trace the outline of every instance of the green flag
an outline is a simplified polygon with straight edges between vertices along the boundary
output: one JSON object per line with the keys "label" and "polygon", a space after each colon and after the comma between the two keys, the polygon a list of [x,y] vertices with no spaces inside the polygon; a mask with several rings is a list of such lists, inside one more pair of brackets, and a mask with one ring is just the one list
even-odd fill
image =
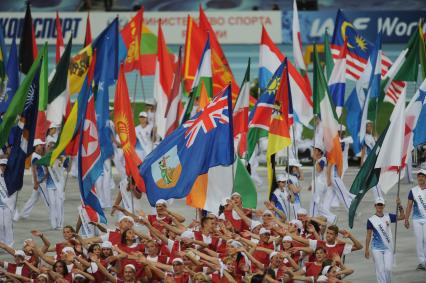
{"label": "green flag", "polygon": [[[0,149],[4,146],[8,138],[10,131],[15,123],[17,116],[23,112],[29,89],[35,76],[39,69],[41,57],[44,52],[41,52],[31,66],[29,71],[20,85],[6,111],[3,117],[3,120],[0,125]],[[45,45],[44,49],[48,47]]]}
{"label": "green flag", "polygon": [[350,192],[356,196],[352,201],[351,205],[349,209],[349,227],[353,229],[353,224],[355,216],[356,211],[361,201],[366,193],[373,187],[377,185],[380,177],[381,168],[375,168],[375,166],[382,144],[387,132],[389,125],[388,125],[379,138],[374,147],[356,176],[352,184]]}
{"label": "green flag", "polygon": [[326,31],[324,35],[324,47],[325,65],[325,72],[327,81],[328,81],[331,75],[332,71],[334,67],[334,63],[330,47],[329,40],[328,31],[326,28]]}
{"label": "green flag", "polygon": [[236,157],[236,167],[235,171],[233,192],[238,192],[241,196],[244,208],[256,208],[257,204],[257,194],[255,185],[251,177],[240,158]]}

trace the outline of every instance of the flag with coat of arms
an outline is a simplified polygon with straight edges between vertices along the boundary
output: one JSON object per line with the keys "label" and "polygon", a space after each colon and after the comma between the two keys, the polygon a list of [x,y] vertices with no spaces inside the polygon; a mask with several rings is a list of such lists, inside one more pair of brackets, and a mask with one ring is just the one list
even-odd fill
{"label": "flag with coat of arms", "polygon": [[217,95],[203,110],[184,123],[177,129],[163,140],[145,159],[140,168],[140,173],[145,181],[148,200],[153,207],[158,199],[182,198],[188,195],[195,181],[199,175],[206,174],[212,167],[233,165],[234,159],[232,109],[231,85],[225,88],[222,94]]}

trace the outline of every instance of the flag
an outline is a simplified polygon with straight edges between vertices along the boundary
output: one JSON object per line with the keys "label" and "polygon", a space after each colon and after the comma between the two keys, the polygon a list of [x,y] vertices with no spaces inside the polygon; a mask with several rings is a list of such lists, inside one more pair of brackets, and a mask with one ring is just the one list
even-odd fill
{"label": "flag", "polygon": [[366,160],[356,176],[351,186],[350,191],[351,194],[355,195],[351,203],[349,210],[349,227],[353,229],[353,224],[356,212],[359,205],[364,196],[370,189],[378,184],[381,168],[375,168],[376,161],[378,156],[381,151],[382,144],[384,139],[387,132],[387,127],[380,136],[370,154],[368,155]]}
{"label": "flag", "polygon": [[262,94],[257,101],[254,107],[250,112],[249,119],[248,142],[247,156],[247,160],[251,159],[255,149],[257,143],[261,137],[267,137],[269,130],[271,118],[274,106],[276,92],[278,91],[279,84],[282,74],[284,68],[284,64],[283,62],[275,72],[270,81],[268,87],[264,90]]}
{"label": "flag", "polygon": [[324,34],[324,47],[325,67],[325,72],[327,80],[327,81],[330,79],[331,73],[334,67],[334,63],[333,56],[331,52],[329,40],[328,30],[326,28],[326,30]]}
{"label": "flag", "polygon": [[6,48],[4,40],[4,35],[3,33],[4,29],[2,24],[0,24],[0,93],[4,92],[3,91],[4,83],[6,79],[6,63],[8,62],[7,57]]}
{"label": "flag", "polygon": [[[415,122],[415,127],[413,131],[414,132],[413,139],[413,143],[414,147],[425,144],[426,142],[426,128],[423,123],[417,122],[416,124]],[[424,80],[418,91],[418,98],[417,96],[418,101],[423,101],[419,115],[418,120],[416,121],[426,121],[426,80]]]}
{"label": "flag", "polygon": [[189,96],[189,100],[186,103],[183,111],[182,118],[180,124],[182,124],[188,120],[190,119],[193,108],[196,98],[195,94],[192,91]]}
{"label": "flag", "polygon": [[[229,85],[221,95],[217,95],[211,103],[202,111],[187,121],[162,141],[145,159],[140,168],[140,172],[145,182],[147,190],[147,196],[150,203],[153,207],[158,199],[182,198],[188,195],[198,176],[205,174],[212,170],[218,169],[222,166],[231,166],[234,161],[234,155],[232,129],[232,110],[231,89]],[[221,191],[208,193],[208,195],[221,193]]]}
{"label": "flag", "polygon": [[343,162],[343,155],[338,132],[339,128],[338,120],[331,101],[324,75],[319,59],[316,47],[314,44],[314,91],[313,95],[314,105],[314,113],[319,115],[323,129],[324,144],[327,157],[328,163],[336,166],[339,176],[342,176]]}
{"label": "flag", "polygon": [[303,51],[300,31],[300,27],[296,0],[293,0],[293,13],[292,30],[293,52],[294,59],[295,65],[301,74],[304,79],[306,88],[311,97],[312,93],[306,65],[303,58]]}
{"label": "flag", "polygon": [[41,60],[41,56],[37,56],[36,60],[35,60],[24,79],[19,86],[8,107],[7,110],[3,116],[3,120],[0,124],[0,149],[4,146],[8,138],[10,132],[12,128],[15,123],[17,117],[22,113],[25,108],[25,103],[27,99],[27,95],[32,84],[35,76],[39,69],[39,65]]}
{"label": "flag", "polygon": [[156,69],[154,81],[154,97],[156,101],[156,110],[155,114],[156,120],[157,133],[160,137],[164,139],[168,129],[167,121],[165,118],[166,109],[168,104],[172,101],[171,94],[174,73],[173,64],[169,55],[161,27],[161,20],[158,26],[158,42],[157,44],[158,48],[158,52],[156,65]]}
{"label": "flag", "polygon": [[165,112],[166,128],[167,130],[165,135],[167,136],[176,129],[178,128],[180,115],[182,114],[183,108],[181,100],[182,100],[182,93],[183,89],[182,82],[182,61],[181,48],[180,46],[178,56],[178,63],[175,72],[172,87],[169,98],[167,103]]}
{"label": "flag", "polygon": [[199,88],[200,90],[199,98],[198,103],[198,107],[197,112],[199,112],[203,110],[211,101],[211,100],[206,89],[205,84],[202,80],[200,83],[201,84]]}
{"label": "flag", "polygon": [[88,71],[92,61],[93,49],[91,44],[88,45],[81,50],[74,56],[70,59],[69,72],[68,78],[70,95],[72,95],[80,92],[86,77]]}
{"label": "flag", "polygon": [[26,11],[22,28],[21,39],[20,38],[19,59],[20,69],[22,73],[27,74],[29,70],[32,65],[34,60],[37,56],[37,48],[36,44],[34,31],[31,14],[30,3],[27,3]]}
{"label": "flag", "polygon": [[[272,189],[273,171],[271,161],[271,155],[275,154],[282,150],[291,144],[290,133],[290,122],[289,117],[292,113],[291,98],[290,88],[289,84],[287,58],[283,62],[284,65],[281,77],[279,83],[279,88],[275,96],[275,100],[272,112],[268,137],[268,144],[266,156],[268,175],[268,187]],[[272,194],[270,190],[269,195]]]}
{"label": "flag", "polygon": [[19,86],[19,75],[18,62],[16,42],[14,37],[11,45],[9,53],[7,65],[6,70],[6,86],[0,94],[0,113],[4,113],[7,109],[13,98]]}
{"label": "flag", "polygon": [[136,137],[132,110],[130,102],[128,90],[123,67],[120,70],[116,88],[114,104],[114,123],[117,134],[120,140],[121,146],[125,160],[127,175],[132,176],[132,177],[140,191],[145,191],[145,184],[139,173],[138,166],[142,163],[135,151]]}
{"label": "flag", "polygon": [[125,25],[121,31],[121,35],[123,39],[125,45],[127,49],[127,55],[124,61],[124,71],[129,72],[139,68],[140,64],[140,48],[141,36],[143,20],[143,5],[141,7],[135,16]]}
{"label": "flag", "polygon": [[114,151],[111,138],[111,132],[107,125],[109,118],[109,93],[108,89],[110,85],[114,84],[118,76],[118,69],[120,64],[124,59],[126,57],[127,51],[121,36],[118,31],[119,26],[118,18],[116,18],[95,40],[92,45],[96,52],[96,60],[94,70],[94,82],[97,87],[95,106],[97,118],[97,128],[101,142],[100,144],[102,160],[104,161],[112,156]]}
{"label": "flag", "polygon": [[[219,93],[223,89],[231,82],[233,103],[235,103],[237,97],[239,92],[239,88],[232,73],[230,66],[225,55],[217,38],[216,34],[202,8],[200,4],[199,9],[199,24],[201,29],[204,30],[205,34],[208,34],[211,46],[211,61],[212,73],[213,89],[213,93]],[[252,100],[253,104],[254,102],[253,98]]]}
{"label": "flag", "polygon": [[206,40],[208,36],[203,32],[191,16],[188,15],[187,22],[185,44],[184,57],[183,70],[183,74],[185,90],[189,93],[192,89],[193,84],[199,64],[202,58]]}
{"label": "flag", "polygon": [[72,44],[72,37],[70,37],[65,50],[62,55],[55,69],[53,77],[49,84],[48,91],[48,104],[46,113],[46,117],[48,122],[54,125],[61,125],[65,116],[67,103],[69,100],[69,87],[68,72],[70,64],[70,60]]}
{"label": "flag", "polygon": [[336,113],[339,118],[341,116],[344,102],[346,81],[345,79],[346,69],[347,44],[344,43],[341,50],[339,55],[336,59],[333,69],[328,80],[328,85],[331,98],[335,107]]}
{"label": "flag", "polygon": [[84,47],[86,47],[90,44],[92,43],[91,27],[90,22],[90,15],[88,12],[86,22],[85,41],[84,42]]}
{"label": "flag", "polygon": [[212,75],[212,63],[210,41],[210,37],[208,36],[205,44],[203,52],[193,83],[192,89],[196,97],[200,97],[201,90],[201,86],[204,85],[205,89],[207,92],[208,97],[212,97],[213,88]]}
{"label": "flag", "polygon": [[[140,46],[140,65],[139,70],[141,76],[146,76],[155,75],[156,68],[157,46],[158,39],[156,35],[143,23],[142,29],[142,33]],[[175,62],[175,55],[168,48],[168,52],[172,62]]]}
{"label": "flag", "polygon": [[80,129],[80,136],[78,158],[78,179],[81,197],[83,205],[91,221],[97,222],[106,223],[107,221],[96,192],[96,180],[102,175],[103,169],[103,165],[96,122],[95,107],[94,96],[91,92],[91,88],[89,88],[89,99],[84,104],[82,112],[84,119],[82,122]]}
{"label": "flag", "polygon": [[[313,117],[312,110],[313,104],[310,89],[306,84],[305,80],[292,63],[288,60],[288,66],[290,85],[294,113],[298,120],[305,126],[310,127],[309,124]],[[272,41],[265,29],[263,27],[261,42],[259,60],[259,87],[262,94],[264,90],[261,86],[262,84],[262,75],[264,78],[263,71],[268,77],[268,73],[266,70],[272,73],[276,70],[285,57]]]}
{"label": "flag", "polygon": [[[14,139],[11,145],[12,146],[4,176],[5,183],[8,191],[8,195],[10,196],[23,187],[23,183],[26,159],[33,153],[33,144],[37,119],[38,97],[38,92],[39,84],[38,80],[40,69],[39,62],[40,58],[38,57],[29,71],[25,80],[29,77],[30,80],[28,88],[18,90],[16,96],[20,95],[19,91],[27,91],[23,93],[24,99],[24,106],[14,133]],[[45,44],[43,52],[48,48]]]}
{"label": "flag", "polygon": [[55,22],[56,26],[56,34],[57,32],[56,39],[56,64],[58,64],[63,53],[65,49],[65,46],[62,31],[61,23],[60,21],[58,12],[56,12],[56,18]]}
{"label": "flag", "polygon": [[358,80],[365,68],[368,61],[368,58],[372,48],[372,44],[368,41],[355,29],[353,25],[346,17],[340,8],[337,13],[335,23],[331,46],[330,45],[334,58],[337,59],[346,38],[348,51],[346,60],[347,64],[346,73],[346,78],[354,81]]}
{"label": "flag", "polygon": [[223,199],[230,196],[234,192],[240,192],[244,208],[256,208],[257,202],[257,194],[255,186],[247,170],[241,160],[237,156],[232,166],[219,166],[211,168],[208,173],[198,177],[191,191],[186,198],[186,204],[192,207],[206,210],[207,211],[215,212],[221,204]]}
{"label": "flag", "polygon": [[239,156],[240,157],[244,157],[247,151],[247,144],[248,122],[249,107],[250,87],[250,59],[249,57],[246,70],[243,81],[241,85],[240,93],[235,104],[233,114],[234,138],[234,144]]}
{"label": "flag", "polygon": [[47,126],[46,113],[48,98],[48,62],[47,43],[45,43],[45,47],[43,49],[41,67],[39,81],[39,91],[38,106],[37,123],[35,133],[35,139],[40,139],[45,141],[47,130]]}

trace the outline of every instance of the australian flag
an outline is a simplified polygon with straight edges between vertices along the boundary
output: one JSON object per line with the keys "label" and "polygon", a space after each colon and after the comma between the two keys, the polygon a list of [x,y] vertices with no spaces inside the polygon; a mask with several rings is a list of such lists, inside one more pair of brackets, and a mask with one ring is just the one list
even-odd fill
{"label": "australian flag", "polygon": [[82,112],[84,116],[80,129],[80,138],[78,156],[78,179],[83,207],[86,211],[90,221],[105,223],[107,221],[97,196],[95,185],[96,181],[101,175],[103,171],[103,163],[101,159],[101,152],[96,121],[94,97],[88,84],[86,78],[85,85],[89,97],[85,108]]}
{"label": "australian flag", "polygon": [[146,191],[149,202],[153,206],[158,199],[182,198],[188,195],[196,179],[199,175],[206,174],[210,168],[218,166],[228,166],[233,164],[234,160],[233,132],[232,123],[232,101],[231,86],[228,86],[223,93],[218,95],[200,112],[184,123],[177,129],[163,140],[145,159],[140,168],[140,172],[146,184]]}
{"label": "australian flag", "polygon": [[332,41],[330,45],[334,60],[337,59],[346,39],[347,39],[347,45],[348,51],[346,59],[347,60],[346,75],[347,78],[354,81],[358,80],[365,68],[367,64],[369,56],[373,48],[373,44],[366,39],[358,32],[350,21],[346,17],[343,12],[339,9],[337,13],[336,18]]}

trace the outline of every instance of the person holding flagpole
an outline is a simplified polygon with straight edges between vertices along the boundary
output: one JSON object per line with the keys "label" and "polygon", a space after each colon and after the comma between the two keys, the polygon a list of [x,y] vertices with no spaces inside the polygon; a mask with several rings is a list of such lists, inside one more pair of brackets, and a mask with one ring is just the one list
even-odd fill
{"label": "person holding flagpole", "polygon": [[376,140],[374,136],[373,135],[373,122],[369,120],[366,121],[366,122],[364,142],[363,146],[361,150],[361,167],[365,161],[372,150],[376,142]]}
{"label": "person holding flagpole", "polygon": [[136,147],[136,152],[141,160],[144,160],[147,155],[152,151],[153,147],[153,125],[149,123],[148,118],[148,113],[144,111],[143,111],[139,113],[139,119],[140,123],[135,129],[136,136],[137,140]]}
{"label": "person holding flagpole", "polygon": [[375,265],[377,282],[380,283],[387,283],[391,282],[391,275],[394,257],[392,233],[390,224],[405,219],[404,210],[398,197],[397,199],[398,215],[390,213],[384,213],[385,203],[384,198],[377,198],[375,201],[375,207],[376,213],[367,220],[367,228],[365,252],[365,258],[370,259],[370,242],[371,244],[371,251]]}
{"label": "person holding flagpole", "polygon": [[416,240],[416,246],[418,262],[417,270],[421,270],[426,271],[426,169],[422,168],[417,172],[417,177],[418,185],[410,190],[409,192],[404,225],[408,230],[410,226],[409,218],[412,211],[413,228]]}
{"label": "person holding flagpole", "polygon": [[10,208],[14,206],[13,202],[14,202],[12,197],[7,197],[7,190],[6,185],[4,179],[4,172],[6,171],[8,159],[6,158],[0,158],[0,184],[1,188],[0,205],[0,241],[10,246],[14,245],[13,222],[12,218],[13,210]]}

